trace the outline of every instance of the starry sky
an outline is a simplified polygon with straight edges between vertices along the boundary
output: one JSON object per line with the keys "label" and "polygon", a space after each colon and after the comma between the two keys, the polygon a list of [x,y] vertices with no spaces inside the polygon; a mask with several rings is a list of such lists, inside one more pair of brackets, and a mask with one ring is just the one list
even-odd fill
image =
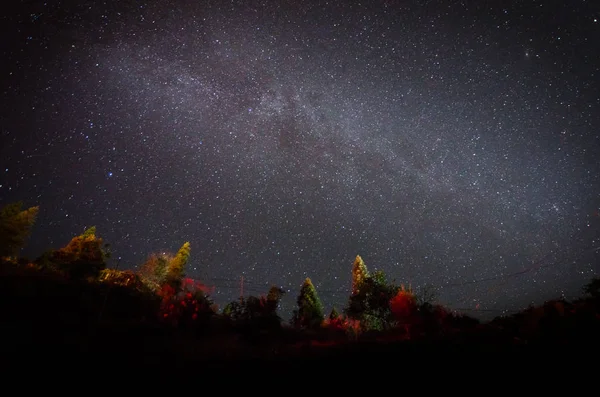
{"label": "starry sky", "polygon": [[538,1],[301,1],[131,1],[69,1],[22,1],[0,16],[2,34],[0,76],[0,205],[15,201],[41,206],[37,224],[24,254],[33,258],[50,248],[58,248],[93,224],[112,250],[111,266],[135,270],[151,252],[175,251],[187,240],[193,248],[187,274],[215,288],[213,297],[220,306],[239,297],[243,276],[244,294],[262,294],[273,284],[289,291],[282,303],[282,317],[289,316],[304,278],[311,277],[327,310],[344,305],[350,292],[352,261],[360,253],[370,270],[383,270],[389,278],[418,288],[434,286],[441,303],[475,316],[496,315],[553,297],[580,295],[581,286],[600,271],[600,7],[592,1],[571,1],[561,5]]}

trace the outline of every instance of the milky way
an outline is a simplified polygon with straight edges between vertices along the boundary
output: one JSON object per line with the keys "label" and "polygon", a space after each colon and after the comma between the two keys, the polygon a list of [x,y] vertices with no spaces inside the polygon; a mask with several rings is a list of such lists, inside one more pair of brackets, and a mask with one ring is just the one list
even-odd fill
{"label": "milky way", "polygon": [[34,257],[50,247],[59,247],[91,224],[113,248],[112,266],[134,270],[151,252],[176,250],[185,240],[193,244],[189,275],[215,287],[214,297],[221,305],[238,297],[243,275],[245,295],[265,293],[271,283],[289,290],[281,312],[289,314],[304,277],[312,279],[326,307],[343,306],[349,293],[351,261],[359,253],[371,270],[383,269],[389,278],[418,287],[434,285],[443,304],[479,315],[515,310],[535,301],[578,293],[580,287],[598,271],[600,116],[600,11],[585,2],[556,8],[536,3],[509,6],[494,1],[364,2],[269,1],[115,2],[102,5],[91,2],[33,3],[3,17],[3,31],[13,42],[3,45],[0,202],[21,200],[42,210],[26,254]]}

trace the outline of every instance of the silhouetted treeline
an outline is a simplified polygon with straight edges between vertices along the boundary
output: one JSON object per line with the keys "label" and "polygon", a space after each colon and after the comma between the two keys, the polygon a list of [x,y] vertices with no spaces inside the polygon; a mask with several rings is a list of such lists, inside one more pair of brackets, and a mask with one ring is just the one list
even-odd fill
{"label": "silhouetted treeline", "polygon": [[558,300],[483,324],[471,317],[457,314],[434,302],[431,295],[414,293],[410,287],[389,282],[382,271],[370,272],[362,258],[357,255],[349,270],[352,274],[352,286],[346,307],[325,309],[310,278],[305,279],[298,292],[297,306],[289,323],[284,323],[278,314],[278,305],[285,291],[273,285],[263,296],[239,297],[220,310],[211,299],[211,288],[199,281],[186,277],[185,269],[193,248],[186,241],[176,253],[150,254],[136,271],[108,269],[109,249],[93,227],[74,237],[63,247],[46,252],[32,261],[18,256],[35,221],[37,207],[23,210],[21,204],[11,204],[0,211],[0,308],[9,337],[1,342],[3,351],[17,350],[25,346],[70,348],[75,351],[130,351],[138,349],[145,352],[169,351],[192,360],[201,350],[203,357],[243,357],[255,355],[272,357],[335,354],[342,356],[356,348],[371,350],[410,349],[427,344],[453,349],[456,344],[490,350],[528,346],[550,343],[568,345],[594,342],[600,328],[600,279],[595,279],[584,288],[584,297],[573,302]]}

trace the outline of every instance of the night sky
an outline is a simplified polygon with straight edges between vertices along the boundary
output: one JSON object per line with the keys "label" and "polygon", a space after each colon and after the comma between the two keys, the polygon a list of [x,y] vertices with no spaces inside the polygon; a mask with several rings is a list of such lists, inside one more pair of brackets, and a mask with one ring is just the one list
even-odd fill
{"label": "night sky", "polygon": [[580,296],[581,287],[600,271],[600,6],[594,1],[549,2],[535,1],[165,1],[22,1],[0,16],[2,34],[0,75],[0,205],[20,200],[27,206],[40,205],[40,216],[24,254],[33,259],[49,248],[59,248],[92,224],[113,250],[110,266],[135,270],[151,252],[175,251],[187,240],[193,248],[187,274],[216,288],[213,296],[220,305],[238,298],[243,275],[245,295],[266,293],[272,283],[288,290],[280,314],[288,317],[305,277],[311,277],[326,308],[343,307],[350,292],[352,262],[359,253],[371,271],[381,268],[390,278],[419,288],[428,283],[437,288],[440,302],[476,316],[496,315],[561,296]]}

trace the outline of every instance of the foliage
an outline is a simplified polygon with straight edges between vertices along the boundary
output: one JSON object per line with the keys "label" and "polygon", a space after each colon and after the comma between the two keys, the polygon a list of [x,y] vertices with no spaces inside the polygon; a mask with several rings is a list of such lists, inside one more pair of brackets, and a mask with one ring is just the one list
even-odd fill
{"label": "foliage", "polygon": [[131,271],[124,271],[113,269],[105,269],[100,272],[99,279],[100,282],[127,287],[131,287],[137,289],[142,289],[143,285],[142,281],[139,276],[139,275]]}
{"label": "foliage", "polygon": [[415,300],[417,305],[420,306],[426,304],[434,304],[438,298],[436,289],[433,285],[429,284],[424,284],[417,289],[414,293]]}
{"label": "foliage", "polygon": [[396,323],[407,330],[408,330],[409,326],[414,323],[417,312],[417,304],[415,296],[410,288],[406,289],[403,284],[394,297],[390,301],[390,309]]}
{"label": "foliage", "polygon": [[297,298],[297,304],[298,308],[293,312],[292,323],[295,328],[306,328],[310,329],[319,327],[322,323],[324,319],[324,311],[323,306],[318,296],[315,288],[310,278],[306,278],[301,288],[300,294]]}
{"label": "foliage", "polygon": [[276,286],[271,286],[267,294],[265,305],[267,313],[278,315],[276,313],[280,303],[281,299],[285,293],[284,290]]}
{"label": "foliage", "polygon": [[88,228],[87,228],[81,236],[84,238],[87,238],[94,237],[96,233],[96,226],[92,226]]}
{"label": "foliage", "polygon": [[51,251],[45,259],[47,261],[73,279],[80,279],[90,277],[97,278],[102,270],[106,269],[106,260],[108,256],[102,239],[96,236],[94,227],[88,229],[81,235],[75,237],[64,247],[56,251]]}
{"label": "foliage", "polygon": [[593,298],[600,298],[600,278],[597,278],[597,277],[592,279],[589,283],[584,286],[583,291],[585,294],[590,296]]}
{"label": "foliage", "polygon": [[335,307],[333,307],[328,317],[330,321],[331,320],[334,320],[340,317],[340,316],[338,312]]}
{"label": "foliage", "polygon": [[335,307],[333,307],[330,313],[327,317],[323,322],[323,326],[328,329],[337,333],[345,334],[348,328],[348,323],[344,317],[339,314]]}
{"label": "foliage", "polygon": [[281,319],[276,312],[279,305],[281,297],[285,294],[285,291],[278,287],[272,285],[266,297],[262,296],[261,297],[249,296],[248,298],[240,297],[239,301],[233,301],[226,305],[223,311],[223,315],[237,324],[254,326],[259,329],[264,328],[279,328],[281,324]]}
{"label": "foliage", "polygon": [[166,282],[167,270],[168,264],[173,260],[173,256],[166,253],[161,253],[159,254],[155,253],[150,255],[137,272],[143,282],[152,290],[158,291],[162,285]]}
{"label": "foliage", "polygon": [[[353,293],[349,299],[348,305],[344,311],[349,318],[359,321],[363,330],[380,330],[387,329],[393,326],[394,320],[390,307],[390,301],[396,294],[398,287],[392,284],[387,282],[385,275],[382,271],[377,271],[370,276],[361,258],[360,261],[355,261],[353,268],[353,277],[357,282],[352,284],[358,287],[353,289]],[[355,274],[364,275],[360,279],[354,277]],[[354,272],[356,268],[362,270]]]}
{"label": "foliage", "polygon": [[227,304],[223,309],[222,314],[228,318],[232,320],[237,321],[243,318],[244,309],[244,305],[245,301],[243,297],[239,297],[239,301],[233,301]]}
{"label": "foliage", "polygon": [[16,257],[25,244],[25,242],[30,235],[32,227],[36,220],[39,210],[37,206],[22,210],[22,201],[5,205],[0,211],[0,257]]}
{"label": "foliage", "polygon": [[177,291],[181,288],[185,275],[185,267],[189,259],[190,253],[190,242],[185,242],[175,255],[163,252],[151,254],[146,261],[142,264],[137,272],[144,283],[151,289],[158,291],[162,288],[164,284],[169,284],[173,289]]}
{"label": "foliage", "polygon": [[[22,212],[20,204],[12,204],[0,210],[0,242],[3,253],[12,252],[0,259],[2,302],[13,301],[29,310],[19,318],[29,321],[30,313],[43,316],[47,324],[65,318],[70,325],[77,323],[87,324],[92,317],[96,321],[99,312],[112,321],[146,321],[150,317],[162,336],[171,326],[196,331],[216,323],[251,336],[266,334],[270,341],[274,335],[301,335],[295,330],[281,330],[281,319],[277,313],[284,291],[273,285],[265,296],[242,298],[227,305],[220,317],[210,296],[211,290],[201,283],[183,276],[190,253],[190,243],[184,243],[176,255],[152,254],[137,273],[106,268],[107,251],[102,239],[97,237],[95,227],[90,227],[62,248],[44,253],[33,264],[24,258],[15,258],[14,247],[22,247],[37,213],[37,206]],[[322,305],[312,281],[307,277],[300,290],[292,321],[294,327],[307,331],[300,338],[307,340],[329,338],[329,342],[346,338],[368,337],[374,333],[364,331],[391,331],[374,334],[377,340],[391,336],[397,339],[404,339],[453,337],[461,331],[464,339],[483,328],[475,318],[453,312],[434,302],[435,294],[431,287],[425,285],[416,294],[410,287],[398,286],[388,282],[382,271],[370,273],[361,257],[357,256],[352,267],[352,290],[343,316],[334,307],[325,319]],[[583,288],[587,298],[574,302],[554,300],[493,322],[486,330],[492,329],[494,335],[508,335],[508,340],[523,343],[539,341],[564,342],[585,336],[593,341],[600,330],[600,278],[594,278]],[[17,318],[15,308],[2,313]],[[277,334],[263,331],[279,329]],[[70,283],[74,279],[90,281]],[[53,310],[60,314],[45,314]]]}
{"label": "foliage", "polygon": [[192,327],[196,325],[205,323],[208,319],[216,313],[214,303],[208,293],[208,289],[205,285],[190,278],[185,278],[181,284],[181,290],[177,290],[170,284],[164,284],[158,294],[162,299],[160,308],[159,317],[162,321],[166,322],[174,326],[185,327]]}
{"label": "foliage", "polygon": [[369,278],[369,273],[365,264],[363,260],[360,255],[357,255],[353,264],[352,271],[352,295],[359,294],[360,288],[365,281]]}
{"label": "foliage", "polygon": [[190,254],[190,243],[186,241],[178,251],[174,258],[168,263],[166,274],[166,282],[176,289],[180,288],[182,281],[184,277],[184,270],[189,258]]}
{"label": "foliage", "polygon": [[52,260],[55,250],[48,250],[35,259],[33,263],[41,270],[57,271],[58,269],[56,265]]}

